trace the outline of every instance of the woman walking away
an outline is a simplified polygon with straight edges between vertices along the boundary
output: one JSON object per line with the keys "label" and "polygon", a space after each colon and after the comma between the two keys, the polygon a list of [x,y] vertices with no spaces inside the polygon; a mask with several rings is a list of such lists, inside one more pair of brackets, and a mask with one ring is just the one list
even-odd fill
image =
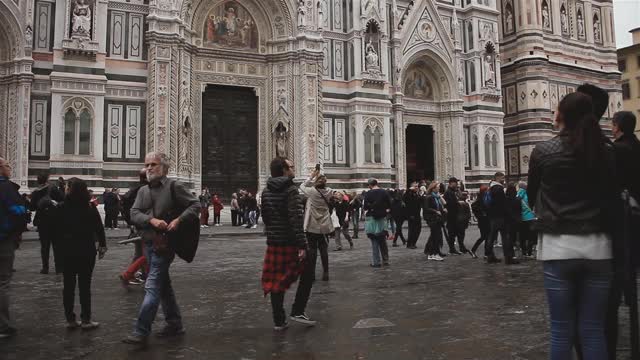
{"label": "woman walking away", "polygon": [[[102,258],[106,251],[105,231],[97,209],[90,205],[90,197],[86,183],[82,180],[75,178],[67,181],[66,197],[57,212],[58,235],[61,243],[61,250],[65,265],[63,271],[64,282],[63,291],[63,299],[65,314],[67,322],[67,328],[72,329],[80,327],[84,330],[96,329],[100,324],[91,320],[91,287],[92,273],[95,265],[97,249],[95,244],[96,238],[99,243],[99,257]],[[78,284],[81,308],[81,322],[77,322],[74,307],[76,281]]]}
{"label": "woman walking away", "polygon": [[395,233],[393,237],[393,247],[398,247],[397,242],[398,238],[400,238],[404,246],[407,242],[402,232],[402,227],[405,221],[406,217],[405,205],[403,201],[403,192],[399,190],[396,191],[392,200],[391,207],[391,216],[395,224]]}
{"label": "woman walking away", "polygon": [[387,192],[379,187],[377,179],[371,178],[368,182],[369,191],[365,194],[363,208],[365,211],[365,231],[372,244],[372,260],[371,267],[389,266],[389,259],[388,248],[386,242],[386,230],[385,228],[387,215],[389,214],[391,205]]}
{"label": "woman walking away", "polygon": [[527,183],[523,181],[519,183],[517,196],[521,201],[521,221],[519,225],[518,234],[521,249],[523,257],[532,257],[533,247],[536,240],[536,233],[533,229],[533,224],[535,219],[535,215],[530,207],[529,200],[527,193]]}
{"label": "woman walking away", "polygon": [[538,259],[543,261],[544,281],[549,307],[551,330],[550,360],[572,359],[574,345],[581,347],[584,360],[599,360],[608,358],[604,332],[604,327],[608,300],[612,279],[612,213],[617,191],[616,186],[601,186],[615,179],[615,160],[612,147],[607,144],[598,122],[594,116],[591,97],[579,92],[566,95],[558,106],[555,122],[559,132],[558,136],[536,145],[530,157],[528,198],[538,217],[535,227],[540,233],[538,243]]}
{"label": "woman walking away", "polygon": [[503,252],[506,265],[519,264],[519,261],[515,257],[515,253],[514,248],[521,219],[521,199],[517,197],[517,191],[516,186],[512,183],[507,185],[506,194],[506,232],[507,236],[503,244]]}
{"label": "woman walking away", "polygon": [[428,256],[428,260],[442,261],[444,260],[440,253],[440,250],[443,244],[444,210],[443,202],[438,190],[440,183],[434,180],[426,191],[425,203],[423,213],[424,218],[430,228],[430,233],[424,252]]}
{"label": "woman walking away", "polygon": [[473,214],[477,220],[478,226],[480,233],[480,238],[476,241],[471,250],[471,256],[474,258],[478,258],[476,252],[480,245],[487,240],[490,232],[490,223],[486,207],[484,203],[484,198],[486,193],[489,189],[487,185],[481,185],[477,198],[475,200],[471,205]]}

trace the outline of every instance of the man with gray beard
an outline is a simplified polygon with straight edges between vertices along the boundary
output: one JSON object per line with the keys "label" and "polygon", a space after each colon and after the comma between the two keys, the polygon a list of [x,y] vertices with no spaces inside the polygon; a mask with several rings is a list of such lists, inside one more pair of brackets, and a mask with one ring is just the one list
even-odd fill
{"label": "man with gray beard", "polygon": [[[168,233],[177,231],[180,224],[193,219],[197,221],[200,211],[200,204],[197,198],[183,185],[167,178],[169,166],[168,158],[165,154],[152,152],[145,156],[145,167],[149,184],[142,187],[139,191],[131,211],[131,221],[140,230],[144,244],[145,255],[149,265],[149,272],[145,286],[145,295],[134,331],[132,335],[123,340],[127,344],[146,345],[159,305],[162,304],[165,320],[167,324],[164,329],[156,334],[160,337],[170,337],[184,334],[182,320],[169,275],[169,268],[175,256],[175,251],[168,245]],[[177,208],[184,209],[180,214],[172,214],[172,210]]]}

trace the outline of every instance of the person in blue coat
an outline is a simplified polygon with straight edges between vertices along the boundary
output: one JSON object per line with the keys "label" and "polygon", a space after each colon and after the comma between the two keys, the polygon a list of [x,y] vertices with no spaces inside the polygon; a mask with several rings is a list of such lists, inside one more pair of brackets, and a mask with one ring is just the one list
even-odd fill
{"label": "person in blue coat", "polygon": [[536,218],[535,214],[530,207],[527,191],[527,182],[521,181],[518,185],[517,197],[521,200],[521,220],[518,232],[518,236],[520,243],[521,252],[524,257],[533,257],[533,247],[537,240],[537,235],[533,228],[533,223]]}

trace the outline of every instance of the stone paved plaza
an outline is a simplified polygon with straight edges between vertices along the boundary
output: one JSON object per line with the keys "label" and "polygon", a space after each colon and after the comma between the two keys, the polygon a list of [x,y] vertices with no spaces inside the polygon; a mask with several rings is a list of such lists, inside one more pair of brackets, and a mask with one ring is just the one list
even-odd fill
{"label": "stone paved plaza", "polygon": [[[152,337],[148,349],[136,349],[120,342],[131,331],[144,290],[139,286],[128,292],[121,287],[116,276],[131,258],[132,247],[110,242],[107,256],[96,264],[93,283],[93,317],[102,326],[93,332],[67,331],[64,326],[61,276],[39,274],[39,244],[33,241],[25,242],[17,254],[16,269],[12,290],[13,298],[12,310],[19,328],[19,336],[0,343],[0,357],[4,359],[262,359],[300,360],[387,359],[403,360],[424,359],[546,359],[548,345],[547,314],[540,264],[532,260],[515,266],[488,265],[467,256],[448,258],[442,263],[427,262],[421,250],[390,247],[391,267],[373,270],[369,267],[370,247],[367,239],[356,240],[356,249],[330,253],[330,282],[316,282],[307,311],[320,322],[314,329],[293,325],[284,333],[273,333],[269,299],[263,298],[260,286],[261,262],[266,245],[262,236],[244,236],[204,238],[195,261],[191,265],[177,259],[172,268],[172,277],[188,334],[181,338],[168,341]],[[285,300],[288,312],[295,293],[291,290]],[[425,228],[418,244],[424,246],[429,231]],[[477,230],[471,229],[468,236],[469,240],[477,238]],[[160,328],[162,318],[160,314],[153,329]]]}

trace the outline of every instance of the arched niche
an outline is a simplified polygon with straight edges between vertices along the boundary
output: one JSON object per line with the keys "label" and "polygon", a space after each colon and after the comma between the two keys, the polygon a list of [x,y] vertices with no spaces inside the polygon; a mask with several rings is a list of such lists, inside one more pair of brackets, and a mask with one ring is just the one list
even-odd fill
{"label": "arched niche", "polygon": [[13,2],[9,1],[10,2],[0,2],[0,63],[14,60],[14,59],[23,57],[25,54],[25,43],[22,30],[19,22],[17,16],[19,13],[19,9],[17,9]]}
{"label": "arched niche", "polygon": [[184,22],[189,25],[192,32],[194,45],[206,48],[220,48],[245,52],[267,53],[267,41],[292,36],[291,16],[290,10],[284,0],[276,0],[267,2],[256,0],[198,0],[189,5],[189,11],[185,11],[183,4],[183,12]]}
{"label": "arched niche", "polygon": [[456,93],[456,90],[451,88],[452,84],[454,83],[450,77],[453,71],[441,65],[435,54],[424,51],[419,53],[409,62],[409,66],[405,68],[402,79],[403,93],[405,97],[414,99],[434,101],[449,100],[452,94]]}

